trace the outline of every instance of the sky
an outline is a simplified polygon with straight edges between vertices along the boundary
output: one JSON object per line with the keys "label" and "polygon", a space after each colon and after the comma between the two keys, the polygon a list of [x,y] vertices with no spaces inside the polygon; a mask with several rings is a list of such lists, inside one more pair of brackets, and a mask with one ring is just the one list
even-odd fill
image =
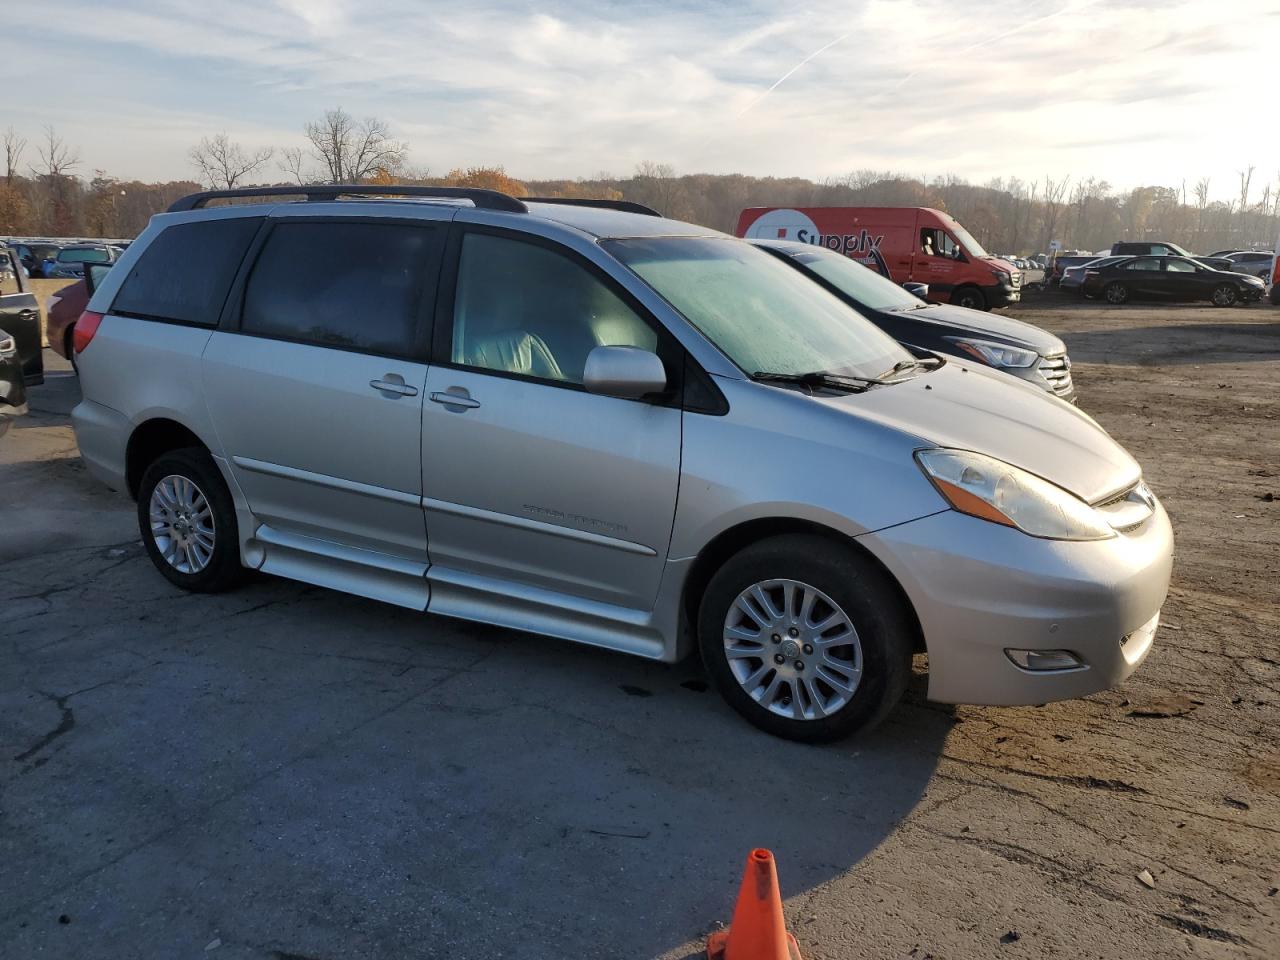
{"label": "sky", "polygon": [[448,3],[400,0],[41,0],[41,28],[6,33],[0,70],[10,97],[0,116],[34,144],[46,123],[81,153],[81,176],[100,168],[121,179],[164,180],[194,177],[187,150],[203,136],[224,131],[248,147],[303,145],[302,125],[332,107],[383,118],[409,146],[412,166],[438,176],[457,166],[500,165],[524,179],[629,175],[641,161],[670,164],[676,171],[828,178],[867,168],[928,177],[951,174],[979,183],[994,177],[1098,177],[1121,189],[1147,184],[1175,186],[1211,176],[1213,197],[1225,199],[1238,192],[1238,171],[1256,164],[1255,184],[1280,179],[1280,131],[1275,90],[1280,68],[1280,0],[857,0],[781,3],[776,0],[560,0]]}

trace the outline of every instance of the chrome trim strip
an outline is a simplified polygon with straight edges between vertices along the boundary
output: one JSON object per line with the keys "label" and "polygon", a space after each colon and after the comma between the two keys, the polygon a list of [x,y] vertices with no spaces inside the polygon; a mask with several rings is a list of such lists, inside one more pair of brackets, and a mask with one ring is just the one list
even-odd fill
{"label": "chrome trim strip", "polygon": [[426,510],[438,512],[564,538],[643,556],[657,556],[656,550],[642,544],[545,522],[431,498],[424,497],[422,502]]}
{"label": "chrome trim strip", "polygon": [[235,456],[231,460],[237,466],[252,472],[298,481],[366,496],[405,504],[418,505],[421,498],[416,494],[340,478],[245,457]]}

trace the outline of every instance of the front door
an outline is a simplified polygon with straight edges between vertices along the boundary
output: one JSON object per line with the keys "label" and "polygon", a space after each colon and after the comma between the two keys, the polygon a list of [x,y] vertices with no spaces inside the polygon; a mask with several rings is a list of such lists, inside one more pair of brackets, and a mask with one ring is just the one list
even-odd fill
{"label": "front door", "polygon": [[920,229],[912,280],[929,284],[931,294],[950,294],[960,284],[967,262],[958,244],[946,231],[931,226]]}
{"label": "front door", "polygon": [[448,360],[429,369],[423,417],[423,482],[432,569],[484,578],[489,584],[509,582],[636,609],[652,608],[668,551],[675,508],[680,462],[681,412],[676,406],[593,395],[582,387],[586,355],[598,345],[633,345],[663,353],[659,332],[610,280],[588,263],[556,246],[494,231],[467,230],[455,241],[456,285],[450,317],[439,317],[436,355]]}
{"label": "front door", "polygon": [[1164,271],[1163,281],[1170,297],[1182,300],[1196,299],[1208,295],[1204,289],[1206,273],[1194,263],[1186,259],[1175,257],[1163,258],[1162,264]]}
{"label": "front door", "polygon": [[218,438],[235,477],[257,519],[271,529],[258,533],[267,543],[284,535],[295,548],[320,550],[327,543],[426,564],[426,532],[421,507],[421,413],[426,380],[430,314],[446,228],[445,223],[324,220],[287,215],[273,222],[244,284],[236,322],[212,335],[204,355],[204,390]]}
{"label": "front door", "polygon": [[36,296],[26,289],[22,274],[22,264],[10,250],[0,248],[0,328],[14,338],[25,383],[32,386],[43,382],[42,336],[39,306]]}

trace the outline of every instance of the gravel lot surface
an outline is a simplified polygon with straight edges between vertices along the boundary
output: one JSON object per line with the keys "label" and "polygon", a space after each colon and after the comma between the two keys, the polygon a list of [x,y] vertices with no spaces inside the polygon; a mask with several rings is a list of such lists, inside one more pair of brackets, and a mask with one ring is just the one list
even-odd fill
{"label": "gravel lot surface", "polygon": [[49,383],[31,392],[32,413],[0,442],[0,957],[449,958],[695,957],[707,932],[729,919],[747,850],[761,844],[777,854],[788,918],[806,958],[1277,958],[1280,944],[1280,308],[1106,307],[1045,295],[1011,312],[1064,335],[1073,356],[1082,405],[1138,457],[1173,518],[1177,540],[1176,576],[1154,652],[1124,688],[1084,700],[1016,710],[929,705],[919,675],[902,707],[870,737],[820,749],[776,741],[745,726],[706,688],[696,662],[671,668],[497,629],[429,617],[285,581],[259,578],[235,593],[213,597],[182,595],[154,571],[138,543],[133,504],[86,477],[66,418],[79,393],[67,364],[48,353]]}

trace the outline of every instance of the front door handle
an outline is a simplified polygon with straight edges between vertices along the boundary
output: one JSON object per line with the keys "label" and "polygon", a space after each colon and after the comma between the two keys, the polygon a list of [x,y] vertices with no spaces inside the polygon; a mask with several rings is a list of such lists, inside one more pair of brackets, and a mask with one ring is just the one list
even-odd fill
{"label": "front door handle", "polygon": [[[398,375],[388,374],[386,379],[374,379],[368,383],[374,389],[399,396],[413,397],[418,395],[418,389],[405,383]],[[396,379],[388,379],[394,377]]]}
{"label": "front door handle", "polygon": [[432,401],[446,406],[470,409],[477,408],[481,405],[479,401],[472,398],[464,393],[444,392],[433,392],[428,396]]}

